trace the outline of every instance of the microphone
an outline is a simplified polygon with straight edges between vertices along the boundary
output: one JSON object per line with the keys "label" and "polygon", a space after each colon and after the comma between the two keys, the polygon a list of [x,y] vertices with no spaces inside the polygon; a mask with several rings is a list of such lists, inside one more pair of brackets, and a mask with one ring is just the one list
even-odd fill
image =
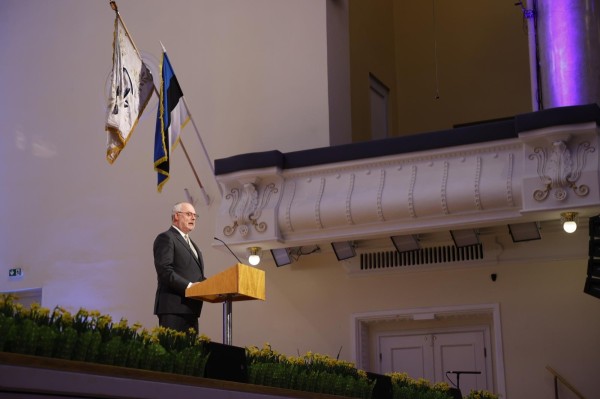
{"label": "microphone", "polygon": [[239,263],[245,263],[241,261],[238,257],[224,241],[216,237],[212,237],[216,240],[219,241],[224,244],[224,245],[229,251],[236,259],[238,262]]}

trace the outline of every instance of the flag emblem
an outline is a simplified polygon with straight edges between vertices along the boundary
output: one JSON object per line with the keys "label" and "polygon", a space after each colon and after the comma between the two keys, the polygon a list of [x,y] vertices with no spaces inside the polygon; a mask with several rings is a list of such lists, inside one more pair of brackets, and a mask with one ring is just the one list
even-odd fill
{"label": "flag emblem", "polygon": [[153,78],[151,72],[141,59],[133,42],[126,30],[120,17],[117,15],[115,19],[115,26],[113,46],[113,66],[111,74],[111,86],[107,110],[107,119],[105,128],[108,133],[106,155],[107,161],[111,164],[115,161],[129,140],[154,90]]}

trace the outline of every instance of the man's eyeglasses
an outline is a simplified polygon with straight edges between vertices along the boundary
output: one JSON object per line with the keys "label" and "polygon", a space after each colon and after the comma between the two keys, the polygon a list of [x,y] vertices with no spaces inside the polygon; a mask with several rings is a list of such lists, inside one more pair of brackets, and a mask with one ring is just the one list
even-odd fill
{"label": "man's eyeglasses", "polygon": [[198,218],[198,215],[194,213],[190,212],[176,212],[180,214],[184,214],[191,218],[191,217]]}

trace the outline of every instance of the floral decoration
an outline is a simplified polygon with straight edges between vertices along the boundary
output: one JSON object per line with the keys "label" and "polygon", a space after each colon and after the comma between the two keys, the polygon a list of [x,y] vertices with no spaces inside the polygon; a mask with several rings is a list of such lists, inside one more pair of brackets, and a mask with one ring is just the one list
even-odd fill
{"label": "floral decoration", "polygon": [[[73,361],[88,362],[202,377],[210,355],[208,345],[211,339],[192,330],[181,332],[158,326],[148,332],[138,322],[130,326],[124,317],[115,323],[110,316],[81,308],[73,315],[63,307],[57,306],[51,311],[34,302],[28,309],[16,302],[17,297],[11,294],[0,294],[0,351],[63,359]],[[376,383],[376,377],[356,368],[353,363],[310,352],[302,356],[286,356],[276,351],[267,343],[261,348],[253,346],[246,348],[247,383],[304,391],[367,399],[374,398],[373,394]],[[450,386],[446,383],[431,384],[426,379],[413,379],[405,373],[391,373],[381,377],[390,378],[393,399],[451,399]],[[479,390],[470,392],[464,399],[498,399],[498,395]]]}

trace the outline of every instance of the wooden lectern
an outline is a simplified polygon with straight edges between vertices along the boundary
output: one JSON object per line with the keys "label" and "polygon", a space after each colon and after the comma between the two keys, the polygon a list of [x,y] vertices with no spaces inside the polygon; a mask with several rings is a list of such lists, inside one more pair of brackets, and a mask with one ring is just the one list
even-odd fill
{"label": "wooden lectern", "polygon": [[194,284],[185,290],[186,297],[213,303],[223,302],[223,344],[232,345],[232,302],[237,301],[252,300],[256,299],[265,300],[265,271],[239,263],[201,282]]}

